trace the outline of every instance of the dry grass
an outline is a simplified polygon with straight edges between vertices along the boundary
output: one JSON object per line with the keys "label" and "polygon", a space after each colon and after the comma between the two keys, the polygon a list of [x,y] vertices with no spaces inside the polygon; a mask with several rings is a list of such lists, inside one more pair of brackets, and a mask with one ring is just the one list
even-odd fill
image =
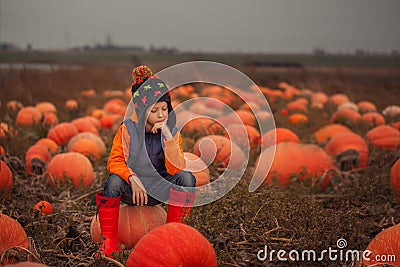
{"label": "dry grass", "polygon": [[[270,249],[298,250],[313,249],[317,251],[334,247],[338,238],[346,238],[349,249],[363,250],[374,236],[382,230],[400,222],[400,204],[394,201],[389,183],[390,166],[399,155],[394,152],[380,151],[371,147],[369,167],[362,170],[335,174],[327,190],[322,192],[305,184],[294,183],[287,189],[276,186],[265,186],[250,194],[247,190],[251,176],[252,161],[244,176],[231,192],[214,203],[194,208],[189,224],[199,230],[213,245],[217,254],[219,266],[269,266],[316,265],[309,262],[285,263],[279,262],[261,262],[257,260],[256,253],[266,245]],[[0,143],[9,153],[2,157],[13,169],[14,183],[10,196],[0,195],[0,211],[12,217],[21,223],[31,240],[33,254],[40,262],[53,266],[116,266],[111,263],[102,262],[93,258],[98,248],[91,240],[89,230],[91,218],[96,214],[94,193],[101,189],[107,174],[105,156],[93,164],[97,178],[95,184],[89,188],[74,189],[69,185],[50,190],[44,177],[27,174],[24,169],[24,158],[26,149],[40,138],[46,136],[48,129],[40,126],[30,129],[19,129],[19,136],[1,139]],[[59,107],[60,120],[69,120],[84,114],[88,108],[100,105],[106,98],[102,96],[91,98],[80,97],[80,90],[94,88],[101,95],[102,90],[113,89],[124,90],[129,83],[130,69],[120,68],[86,68],[78,69],[55,69],[49,72],[34,70],[24,70],[2,71],[0,82],[0,98],[3,103],[14,98],[27,106],[42,101],[51,101]],[[335,69],[330,71],[311,69],[300,73],[296,70],[257,69],[248,71],[248,75],[256,81],[274,88],[279,81],[286,81],[300,87],[323,91],[329,94],[343,92],[349,95],[353,101],[369,100],[377,104],[380,110],[387,105],[400,103],[398,92],[400,81],[400,71],[362,72]],[[290,126],[301,138],[302,142],[313,142],[311,134],[324,123],[322,112],[313,111],[309,114],[310,122],[302,126]],[[33,205],[40,200],[46,200],[54,204],[54,213],[48,217],[32,212]],[[63,109],[64,101],[70,98],[77,98],[82,107],[81,111],[72,114]],[[9,111],[2,104],[0,121],[12,122],[16,114]],[[108,129],[100,133],[109,150],[114,132]],[[326,260],[317,265],[335,266],[354,266],[355,262],[333,262]],[[276,113],[276,126],[287,127],[286,118]],[[116,258],[123,264],[131,251],[127,250]],[[271,106],[275,112],[284,106],[286,102],[278,102]],[[26,258],[26,254],[14,250],[9,251],[22,259]],[[330,115],[333,110],[329,105],[322,111]],[[363,135],[365,128],[355,128],[354,131]]]}

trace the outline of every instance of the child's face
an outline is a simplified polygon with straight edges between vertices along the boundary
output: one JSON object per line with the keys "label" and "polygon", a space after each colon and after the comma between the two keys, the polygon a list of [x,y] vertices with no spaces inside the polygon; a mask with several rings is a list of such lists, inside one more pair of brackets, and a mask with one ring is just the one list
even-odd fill
{"label": "child's face", "polygon": [[150,106],[147,110],[147,116],[146,129],[149,128],[151,129],[155,123],[163,121],[167,119],[168,117],[168,107],[167,102],[163,101],[162,101]]}

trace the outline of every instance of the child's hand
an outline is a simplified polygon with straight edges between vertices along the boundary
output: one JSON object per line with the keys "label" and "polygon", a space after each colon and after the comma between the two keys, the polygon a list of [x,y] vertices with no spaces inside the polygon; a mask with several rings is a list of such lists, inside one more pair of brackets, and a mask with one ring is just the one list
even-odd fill
{"label": "child's hand", "polygon": [[132,198],[133,204],[136,204],[141,206],[146,205],[147,205],[148,201],[148,197],[145,189],[142,183],[137,176],[133,175],[131,177],[130,175],[129,181],[131,182],[132,194]]}
{"label": "child's hand", "polygon": [[165,121],[158,122],[154,124],[152,130],[150,131],[154,134],[157,133],[159,129],[163,132],[162,133],[165,137],[168,140],[172,139],[172,135],[166,123],[167,121],[167,119],[163,120]]}

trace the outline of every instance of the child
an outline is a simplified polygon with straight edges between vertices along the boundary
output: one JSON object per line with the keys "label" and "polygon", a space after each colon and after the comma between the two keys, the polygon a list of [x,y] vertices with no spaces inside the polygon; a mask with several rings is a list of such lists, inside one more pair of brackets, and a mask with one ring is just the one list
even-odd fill
{"label": "child", "polygon": [[120,200],[129,205],[157,205],[168,200],[167,222],[182,222],[189,216],[194,199],[196,180],[190,171],[182,171],[185,167],[185,161],[181,144],[181,137],[175,126],[176,118],[172,108],[170,96],[167,86],[162,80],[152,74],[151,70],[145,66],[139,66],[133,70],[132,99],[136,114],[136,119],[126,119],[121,125],[114,139],[107,166],[110,174],[104,185],[104,192],[99,192],[96,196],[96,201],[102,235],[105,239],[100,250],[107,256],[118,250],[118,225]]}

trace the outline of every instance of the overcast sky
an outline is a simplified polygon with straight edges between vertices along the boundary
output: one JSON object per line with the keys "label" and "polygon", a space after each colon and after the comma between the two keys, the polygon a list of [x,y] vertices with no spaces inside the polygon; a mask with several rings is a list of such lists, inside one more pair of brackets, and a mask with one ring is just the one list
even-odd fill
{"label": "overcast sky", "polygon": [[319,47],[331,52],[353,52],[358,49],[380,52],[400,51],[400,0],[222,0],[150,0],[146,1],[124,0],[0,0],[0,41],[13,43],[24,49],[29,42],[34,48],[53,49],[70,48],[74,46],[104,44],[108,34],[115,45],[137,45],[147,48],[151,45],[157,47],[164,46],[177,48],[181,50],[202,51],[267,52],[310,52]]}

